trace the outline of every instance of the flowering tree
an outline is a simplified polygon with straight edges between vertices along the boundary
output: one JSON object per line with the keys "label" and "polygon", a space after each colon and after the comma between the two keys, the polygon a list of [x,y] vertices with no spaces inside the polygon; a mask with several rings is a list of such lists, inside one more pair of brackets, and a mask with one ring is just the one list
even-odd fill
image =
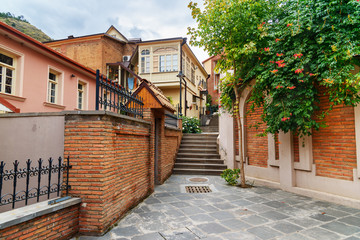
{"label": "flowering tree", "polygon": [[281,7],[282,11],[278,11],[272,20],[263,25],[262,29],[266,34],[267,46],[258,50],[259,60],[249,75],[257,78],[251,98],[255,102],[255,106],[264,106],[263,119],[268,127],[266,131],[272,133],[276,133],[280,130],[285,132],[292,131],[297,132],[301,135],[310,135],[313,129],[317,130],[321,125],[314,119],[321,118],[326,114],[325,112],[318,116],[313,116],[318,107],[319,86],[329,95],[330,107],[337,104],[356,105],[360,99],[358,94],[360,77],[359,73],[354,72],[354,66],[360,63],[356,55],[360,53],[360,5],[359,0],[289,0],[283,2]]}
{"label": "flowering tree", "polygon": [[[221,107],[233,113],[239,127],[238,133],[239,137],[239,149],[241,152],[242,139],[242,125],[240,120],[239,107],[240,94],[245,85],[248,74],[257,62],[258,48],[266,43],[264,40],[266,35],[259,27],[261,25],[270,20],[271,13],[276,7],[276,1],[272,0],[243,1],[235,0],[205,0],[203,12],[197,5],[197,3],[190,2],[189,7],[192,11],[192,15],[198,24],[197,29],[189,28],[189,33],[192,37],[189,44],[203,47],[208,51],[209,55],[218,55],[222,58],[218,61],[217,68],[227,75],[221,82]],[[245,188],[245,178],[243,158],[242,153],[240,152],[240,160],[241,186]],[[232,71],[231,75],[228,70]]]}
{"label": "flowering tree", "polygon": [[[219,55],[223,58],[218,62],[217,68],[227,73],[221,84],[221,106],[232,112],[236,118],[238,127],[242,183],[244,187],[245,182],[241,149],[242,141],[241,133],[242,129],[238,107],[241,92],[250,81],[256,79],[250,99],[254,102],[251,108],[263,106],[262,118],[268,127],[263,134],[293,131],[301,135],[310,135],[312,130],[317,130],[322,126],[316,119],[324,117],[326,112],[321,113],[320,116],[315,116],[319,101],[319,87],[323,88],[329,97],[330,107],[337,104],[356,105],[359,101],[360,74],[354,71],[354,66],[359,65],[360,43],[360,0],[216,0],[204,0],[204,10],[200,9],[196,3],[190,2],[189,7],[192,11],[192,15],[197,22],[197,29],[189,28],[189,33],[192,37],[190,43],[194,45],[204,47],[210,55]],[[233,70],[232,74],[228,74],[228,70]]]}

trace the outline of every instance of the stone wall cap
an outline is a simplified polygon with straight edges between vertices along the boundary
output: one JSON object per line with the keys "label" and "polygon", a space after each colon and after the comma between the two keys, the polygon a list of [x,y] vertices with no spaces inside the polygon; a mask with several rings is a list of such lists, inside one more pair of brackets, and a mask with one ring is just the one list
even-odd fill
{"label": "stone wall cap", "polygon": [[0,213],[0,230],[31,220],[35,218],[67,208],[81,203],[81,198],[71,198],[71,199],[52,205],[48,205],[48,201],[46,201],[19,208],[11,210],[6,212]]}

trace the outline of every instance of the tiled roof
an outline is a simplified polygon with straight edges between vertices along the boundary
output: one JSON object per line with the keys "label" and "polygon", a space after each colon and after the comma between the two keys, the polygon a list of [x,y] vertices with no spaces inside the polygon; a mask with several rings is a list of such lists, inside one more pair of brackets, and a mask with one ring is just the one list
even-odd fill
{"label": "tiled roof", "polygon": [[174,106],[172,105],[168,99],[159,88],[149,81],[145,79],[142,79],[142,81],[138,88],[136,90],[135,88],[134,94],[137,94],[142,88],[146,87],[158,101],[162,106],[173,112],[177,111],[176,110]]}

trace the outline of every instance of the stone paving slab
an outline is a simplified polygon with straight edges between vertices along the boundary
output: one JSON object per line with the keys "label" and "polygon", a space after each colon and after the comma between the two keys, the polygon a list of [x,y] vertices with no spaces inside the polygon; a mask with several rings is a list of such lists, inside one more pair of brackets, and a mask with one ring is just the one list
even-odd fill
{"label": "stone paving slab", "polygon": [[187,240],[199,239],[214,240],[259,240],[264,239],[295,240],[335,240],[339,239],[354,240],[360,240],[360,209],[355,209],[279,190],[261,186],[244,189],[227,185],[219,176],[195,176],[207,178],[208,182],[202,182],[201,185],[205,184],[212,185],[218,192],[195,194],[186,193],[180,188],[186,185],[198,185],[188,180],[195,175],[173,175],[162,185],[156,187],[154,193],[127,214],[111,231],[100,237],[92,237],[82,236],[75,239],[80,240]]}

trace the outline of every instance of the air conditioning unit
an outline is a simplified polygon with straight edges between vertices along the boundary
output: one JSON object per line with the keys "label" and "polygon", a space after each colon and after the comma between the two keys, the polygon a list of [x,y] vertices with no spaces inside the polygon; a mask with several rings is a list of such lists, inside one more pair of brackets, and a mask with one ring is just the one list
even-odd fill
{"label": "air conditioning unit", "polygon": [[123,56],[123,62],[130,61],[131,56],[129,55],[125,55],[127,56]]}

